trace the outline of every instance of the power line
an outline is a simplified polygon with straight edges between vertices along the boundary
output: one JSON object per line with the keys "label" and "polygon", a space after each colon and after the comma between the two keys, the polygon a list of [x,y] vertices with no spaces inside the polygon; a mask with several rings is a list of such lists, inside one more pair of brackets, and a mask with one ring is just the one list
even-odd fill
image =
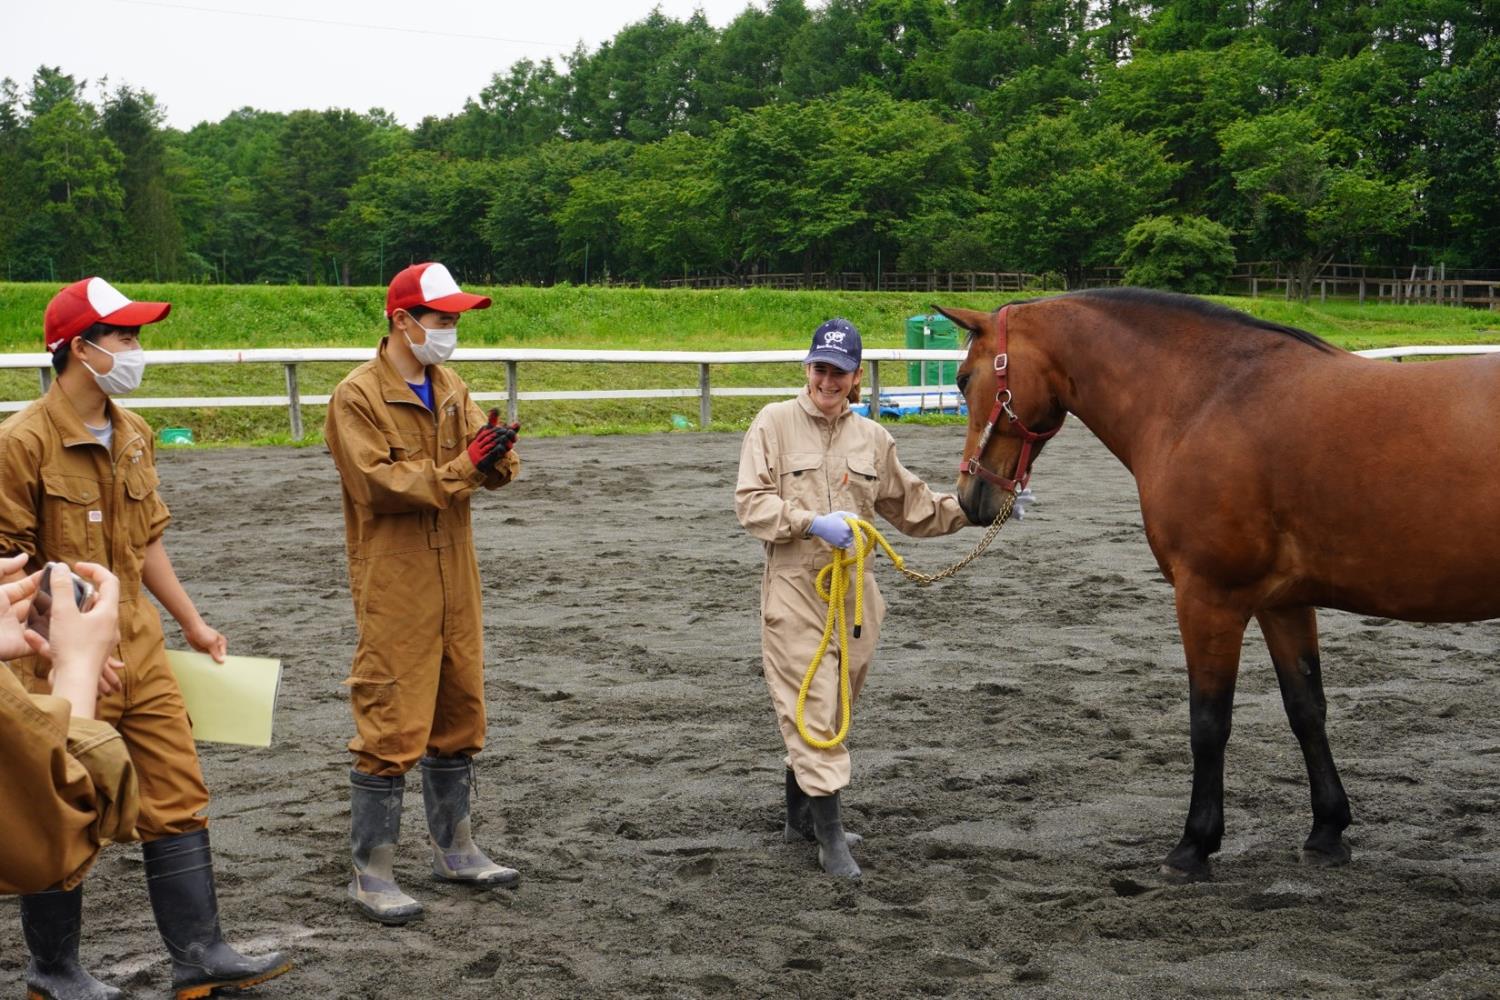
{"label": "power line", "polygon": [[422,35],[456,39],[489,41],[529,45],[541,45],[564,51],[570,50],[571,46],[542,40],[512,38],[471,33],[450,32],[419,28],[412,28],[276,14],[258,11],[235,10],[203,7],[152,0],[111,0],[116,3],[213,14],[218,14],[377,31],[395,32],[405,35]]}

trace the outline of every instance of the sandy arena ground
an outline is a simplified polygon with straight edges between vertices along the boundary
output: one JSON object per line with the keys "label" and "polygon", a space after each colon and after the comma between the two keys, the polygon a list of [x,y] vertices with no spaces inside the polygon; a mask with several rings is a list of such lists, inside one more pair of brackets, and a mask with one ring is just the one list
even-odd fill
{"label": "sandy arena ground", "polygon": [[[321,449],[179,452],[162,455],[163,493],[177,515],[167,545],[202,611],[240,653],[282,657],[286,673],[272,750],[204,745],[225,926],[244,949],[289,948],[298,968],[251,995],[270,998],[1111,996],[1497,997],[1500,982],[1500,623],[1422,627],[1333,613],[1320,615],[1332,745],[1355,811],[1352,866],[1318,871],[1297,861],[1310,820],[1305,774],[1258,631],[1249,634],[1227,767],[1227,833],[1212,882],[1166,886],[1155,871],[1182,828],[1190,782],[1185,679],[1170,598],[1144,542],[1131,477],[1076,423],[1047,448],[1035,479],[1041,505],[958,580],[922,591],[880,570],[890,607],[880,655],[853,724],[855,783],[846,793],[846,823],[867,836],[858,886],[821,876],[811,847],[780,842],[782,755],[759,665],[757,595],[761,550],[737,527],[730,504],[739,436],[692,434],[527,441],[522,481],[476,502],[477,538],[486,581],[489,748],[481,758],[478,839],[525,874],[520,890],[476,893],[426,879],[420,793],[409,784],[400,873],[428,917],[405,929],[379,929],[346,907],[348,711],[342,685],[355,640],[334,468]],[[170,970],[149,914],[137,848],[114,847],[87,883],[86,963],[136,996],[165,996]],[[905,463],[934,483],[951,484],[960,428],[895,428]],[[0,982],[20,996],[24,956],[14,901],[0,903]],[[968,549],[978,533],[920,542],[891,535],[916,567],[934,570]]]}

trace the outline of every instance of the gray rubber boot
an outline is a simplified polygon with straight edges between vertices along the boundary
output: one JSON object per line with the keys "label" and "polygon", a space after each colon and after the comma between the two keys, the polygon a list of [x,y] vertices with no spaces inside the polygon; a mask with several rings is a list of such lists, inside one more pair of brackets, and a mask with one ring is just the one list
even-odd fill
{"label": "gray rubber boot", "polygon": [[203,829],[143,843],[148,892],[158,928],[172,959],[174,996],[178,1000],[210,997],[218,989],[244,989],[276,977],[291,969],[291,962],[279,952],[253,958],[242,955],[224,941],[220,927],[208,830]]}
{"label": "gray rubber boot", "polygon": [[404,788],[404,776],[374,776],[351,770],[351,843],[354,871],[347,893],[358,909],[369,918],[387,925],[402,925],[422,916],[423,909],[420,903],[403,893],[395,881],[393,862],[399,840]]}
{"label": "gray rubber boot", "polygon": [[809,807],[818,844],[818,857],[820,865],[826,873],[839,877],[860,879],[862,873],[850,853],[841,822],[839,792],[828,796],[809,796]]}
{"label": "gray rubber boot", "polygon": [[471,831],[470,806],[472,779],[472,757],[424,757],[420,762],[423,779],[423,798],[433,850],[433,875],[440,880],[487,887],[514,887],[520,880],[519,871],[495,863],[474,844]]}
{"label": "gray rubber boot", "polygon": [[30,955],[26,973],[28,1000],[118,1000],[125,994],[117,988],[96,979],[80,966],[78,953],[81,925],[81,886],[69,891],[56,890],[25,895],[20,898],[20,911],[23,933]]}
{"label": "gray rubber boot", "polygon": [[[783,834],[785,843],[795,843],[800,841],[813,842],[817,839],[809,806],[809,796],[801,787],[792,769],[787,768],[785,772],[786,818]],[[847,846],[854,847],[862,843],[863,837],[859,834],[845,830],[844,834]]]}

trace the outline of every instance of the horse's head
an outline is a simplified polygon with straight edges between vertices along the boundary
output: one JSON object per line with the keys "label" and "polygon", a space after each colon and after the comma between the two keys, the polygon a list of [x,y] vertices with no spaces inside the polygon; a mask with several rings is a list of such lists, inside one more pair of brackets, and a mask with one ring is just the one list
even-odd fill
{"label": "horse's head", "polygon": [[991,521],[999,514],[1005,495],[1025,488],[1033,463],[1047,440],[1060,430],[1066,413],[1049,383],[1050,367],[1045,355],[1014,328],[1013,305],[990,313],[968,310],[938,310],[969,333],[968,355],[957,372],[957,383],[967,402],[969,421],[958,485],[958,497],[967,517],[977,525]]}

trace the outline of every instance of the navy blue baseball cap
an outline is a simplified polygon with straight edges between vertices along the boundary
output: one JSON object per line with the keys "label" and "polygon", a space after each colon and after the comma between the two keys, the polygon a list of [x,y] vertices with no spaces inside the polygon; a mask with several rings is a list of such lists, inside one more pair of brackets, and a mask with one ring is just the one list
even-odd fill
{"label": "navy blue baseball cap", "polygon": [[838,317],[826,321],[815,329],[810,349],[803,361],[804,365],[819,362],[831,364],[846,372],[851,372],[859,368],[862,354],[862,343],[860,333],[854,325],[846,319]]}

